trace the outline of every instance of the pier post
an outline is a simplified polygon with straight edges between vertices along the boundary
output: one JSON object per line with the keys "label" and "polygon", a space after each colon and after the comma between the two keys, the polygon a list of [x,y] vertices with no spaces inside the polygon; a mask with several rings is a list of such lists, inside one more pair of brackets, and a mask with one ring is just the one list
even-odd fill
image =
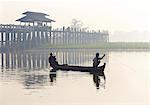
{"label": "pier post", "polygon": [[6,54],[6,68],[8,69],[10,66],[10,55],[8,51]]}
{"label": "pier post", "polygon": [[4,52],[4,35],[2,31],[1,34],[1,52]]}
{"label": "pier post", "polygon": [[37,31],[37,35],[36,40],[37,38],[36,42],[37,46],[40,46],[41,45],[40,32],[41,31]]}
{"label": "pier post", "polygon": [[16,53],[13,53],[14,57],[13,55],[14,59],[14,66],[15,68],[17,64],[16,61],[17,60]]}
{"label": "pier post", "polygon": [[6,33],[5,36],[6,41],[5,42],[5,51],[8,52],[9,48],[9,32],[4,32]]}
{"label": "pier post", "polygon": [[28,54],[28,60],[27,58],[28,62],[28,68],[31,69],[31,56],[32,55]]}
{"label": "pier post", "polygon": [[4,53],[2,51],[1,56],[1,64],[2,62],[1,66],[2,65],[1,67],[3,70],[4,66]]}

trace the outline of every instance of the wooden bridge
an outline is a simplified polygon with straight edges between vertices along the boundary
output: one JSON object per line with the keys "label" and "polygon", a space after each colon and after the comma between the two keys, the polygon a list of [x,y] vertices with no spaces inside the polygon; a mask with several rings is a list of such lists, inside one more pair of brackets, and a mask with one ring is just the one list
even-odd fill
{"label": "wooden bridge", "polygon": [[88,44],[92,43],[103,42],[107,42],[108,40],[108,33],[106,32],[93,32],[78,30],[74,30],[69,28],[65,29],[66,28],[52,30],[51,27],[45,26],[31,26],[13,25],[0,25],[0,34],[1,38],[0,39],[1,47],[1,51],[7,51],[22,50],[35,48],[41,45],[46,43],[50,43],[52,45],[58,45],[65,44],[63,45],[70,44],[84,44],[88,43]]}
{"label": "wooden bridge", "polygon": [[[108,42],[109,38],[108,33],[107,31],[100,32],[90,31],[86,31],[82,29],[73,28],[67,27],[68,28],[63,27],[60,29],[52,29],[51,25],[48,26],[47,24],[55,21],[50,19],[49,19],[43,16],[47,15],[42,13],[29,12],[25,12],[26,16],[17,20],[24,23],[23,25],[19,25],[7,24],[9,25],[0,24],[0,51],[2,52],[6,52],[11,51],[9,52],[18,51],[22,51],[28,49],[36,48],[44,44],[49,43],[52,47],[53,45],[80,44],[88,44],[100,42]],[[34,15],[36,16],[31,16]],[[32,18],[35,17],[37,18]],[[33,25],[30,24],[32,23]]]}

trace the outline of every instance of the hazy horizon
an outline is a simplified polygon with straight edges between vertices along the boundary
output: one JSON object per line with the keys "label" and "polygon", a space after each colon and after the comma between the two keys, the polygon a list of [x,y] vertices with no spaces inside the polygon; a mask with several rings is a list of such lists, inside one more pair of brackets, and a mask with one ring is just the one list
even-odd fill
{"label": "hazy horizon", "polygon": [[48,17],[57,21],[51,25],[55,28],[61,28],[64,26],[68,26],[71,24],[71,20],[74,18],[82,21],[83,23],[83,27],[89,27],[89,29],[93,30],[108,30],[110,34],[110,41],[129,41],[134,42],[132,41],[145,42],[150,42],[150,14],[148,10],[150,9],[148,0],[125,0],[127,1],[119,0],[104,0],[106,1],[100,0],[45,0],[44,2],[39,0],[0,0],[0,24],[20,24],[14,20],[18,19],[23,16],[22,13],[26,11],[43,12],[51,15]]}

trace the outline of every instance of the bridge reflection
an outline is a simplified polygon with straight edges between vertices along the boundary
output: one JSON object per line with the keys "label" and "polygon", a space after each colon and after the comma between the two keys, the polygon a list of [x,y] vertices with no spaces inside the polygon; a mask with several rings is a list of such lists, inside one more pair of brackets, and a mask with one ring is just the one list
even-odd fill
{"label": "bridge reflection", "polygon": [[[27,53],[1,53],[0,56],[1,63],[0,61],[1,70],[1,74],[2,72],[5,76],[6,74],[8,79],[10,75],[10,79],[14,79],[15,78],[14,73],[16,75],[17,73],[15,72],[19,72],[19,79],[20,77],[22,81],[22,82],[27,90],[28,89],[40,88],[50,81],[50,82],[52,86],[54,81],[55,83],[56,78],[56,74],[55,72],[51,72],[49,73],[50,68],[49,67],[48,59],[50,51],[51,52],[53,52],[57,59],[60,64],[79,65],[88,66],[92,66],[92,60],[94,57],[96,52],[99,52],[96,50],[86,50],[82,49],[70,50],[64,50],[66,49],[59,51],[61,50],[54,50],[41,52],[31,53],[33,52]],[[98,75],[92,74],[93,76],[93,81],[98,90],[101,85],[100,76]],[[101,52],[101,56],[102,55],[105,53],[106,55],[103,61],[106,62],[108,62],[109,55],[108,52]],[[7,71],[11,71],[13,73],[11,76],[11,72],[9,75],[4,73]],[[104,77],[102,75],[103,79],[104,81]],[[44,72],[43,74],[43,70]]]}
{"label": "bridge reflection", "polygon": [[[34,53],[1,53],[0,56],[1,61],[0,65],[2,69],[15,69],[19,68],[31,70],[29,69],[38,69],[49,68],[48,57],[50,52],[53,52],[57,59],[60,64],[78,65],[88,66],[92,66],[92,59],[94,58],[96,51],[94,50],[90,51],[86,50],[79,49],[81,50],[64,50],[60,51],[56,50],[42,52]],[[105,54],[104,53],[107,55],[104,59],[104,62],[108,62],[108,52],[101,52],[101,54]]]}

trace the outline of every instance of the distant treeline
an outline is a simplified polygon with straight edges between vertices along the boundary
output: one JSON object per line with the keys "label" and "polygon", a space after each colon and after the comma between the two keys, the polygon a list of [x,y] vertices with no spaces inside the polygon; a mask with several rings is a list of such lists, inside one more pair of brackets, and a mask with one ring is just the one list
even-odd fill
{"label": "distant treeline", "polygon": [[56,48],[92,48],[107,49],[150,49],[150,42],[107,42],[109,43],[105,42],[103,43],[102,41],[102,43],[92,44],[71,44],[67,45],[69,44],[64,45],[66,44],[56,45],[52,45],[48,43],[39,47],[39,49],[43,49]]}

